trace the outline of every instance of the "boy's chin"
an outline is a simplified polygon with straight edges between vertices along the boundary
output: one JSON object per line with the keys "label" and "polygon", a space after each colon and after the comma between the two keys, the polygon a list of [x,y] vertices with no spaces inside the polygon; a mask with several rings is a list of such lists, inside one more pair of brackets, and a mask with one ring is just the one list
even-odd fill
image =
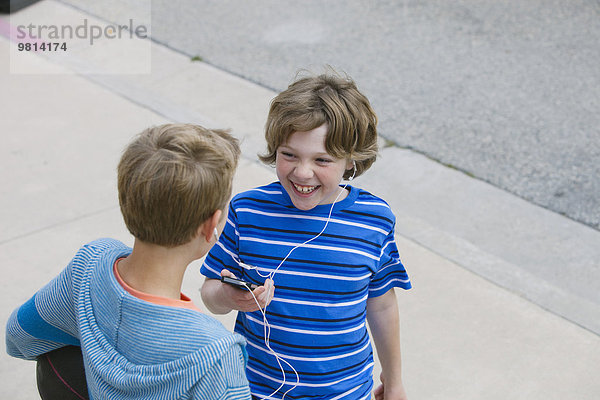
{"label": "boy's chin", "polygon": [[292,202],[294,206],[298,209],[302,211],[306,211],[310,210],[314,208],[318,205],[311,201],[310,202],[306,201],[307,202],[300,201],[292,196],[290,196]]}
{"label": "boy's chin", "polygon": [[315,198],[311,197],[307,198],[298,196],[294,193],[287,192],[294,206],[298,209],[302,211],[308,211],[316,207],[319,203]]}

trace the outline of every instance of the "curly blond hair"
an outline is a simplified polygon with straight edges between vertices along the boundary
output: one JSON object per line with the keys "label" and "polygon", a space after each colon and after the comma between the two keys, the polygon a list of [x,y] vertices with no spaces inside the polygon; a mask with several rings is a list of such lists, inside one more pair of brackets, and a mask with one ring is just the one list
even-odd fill
{"label": "curly blond hair", "polygon": [[339,159],[350,159],[356,162],[356,171],[349,170],[344,173],[345,180],[354,173],[357,177],[367,170],[376,159],[378,153],[377,134],[377,117],[368,100],[358,89],[352,79],[334,72],[318,75],[306,76],[298,79],[272,100],[265,129],[265,136],[267,144],[267,152],[258,156],[265,164],[274,165],[278,147],[286,142],[292,133],[309,131],[327,123],[328,129],[325,146],[328,153]]}

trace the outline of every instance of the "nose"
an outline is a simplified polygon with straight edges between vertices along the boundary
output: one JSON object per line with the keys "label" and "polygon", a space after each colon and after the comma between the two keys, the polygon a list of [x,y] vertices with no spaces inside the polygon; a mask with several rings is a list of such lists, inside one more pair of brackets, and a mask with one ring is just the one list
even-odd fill
{"label": "nose", "polygon": [[296,167],[295,166],[294,174],[298,179],[307,180],[313,177],[313,172],[311,167],[306,163],[298,163]]}

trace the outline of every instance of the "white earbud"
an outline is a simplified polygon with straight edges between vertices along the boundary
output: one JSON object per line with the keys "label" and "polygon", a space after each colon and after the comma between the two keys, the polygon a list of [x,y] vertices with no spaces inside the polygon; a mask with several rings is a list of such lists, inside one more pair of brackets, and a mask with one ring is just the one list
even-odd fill
{"label": "white earbud", "polygon": [[218,231],[216,227],[215,226],[213,233],[215,240],[218,241]]}
{"label": "white earbud", "polygon": [[357,169],[356,168],[356,161],[353,160],[353,172],[352,177],[351,175],[348,179],[348,181],[352,181],[354,178],[356,174]]}

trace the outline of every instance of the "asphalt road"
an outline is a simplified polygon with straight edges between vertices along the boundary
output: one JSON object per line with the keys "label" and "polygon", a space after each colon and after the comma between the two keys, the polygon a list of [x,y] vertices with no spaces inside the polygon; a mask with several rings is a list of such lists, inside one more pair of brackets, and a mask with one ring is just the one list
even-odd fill
{"label": "asphalt road", "polygon": [[[371,101],[380,118],[380,132],[390,144],[413,150],[549,209],[600,230],[600,67],[600,2],[580,0],[429,1],[257,0],[250,2],[239,0],[153,0],[151,27],[153,39],[181,52],[275,90],[284,89],[302,67],[319,73],[327,63],[352,76]],[[127,15],[128,7],[140,7],[143,2],[103,1],[65,0],[70,4],[111,21]]]}

